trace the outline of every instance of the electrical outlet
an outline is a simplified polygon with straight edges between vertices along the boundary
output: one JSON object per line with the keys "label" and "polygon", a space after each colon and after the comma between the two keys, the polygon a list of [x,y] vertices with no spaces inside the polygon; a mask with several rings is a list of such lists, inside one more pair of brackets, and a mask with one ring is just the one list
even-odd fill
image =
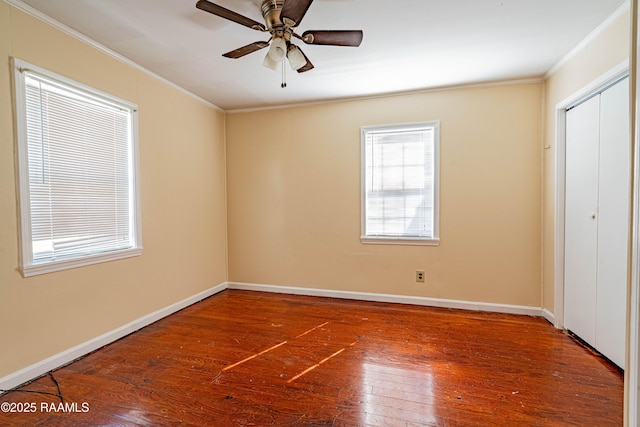
{"label": "electrical outlet", "polygon": [[425,274],[424,270],[416,270],[416,282],[424,282],[425,280]]}

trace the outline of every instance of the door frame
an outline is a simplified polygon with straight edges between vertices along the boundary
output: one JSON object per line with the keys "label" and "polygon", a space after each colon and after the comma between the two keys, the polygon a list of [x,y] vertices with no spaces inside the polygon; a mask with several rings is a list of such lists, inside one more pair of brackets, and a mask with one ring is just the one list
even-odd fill
{"label": "door frame", "polygon": [[[630,240],[629,270],[627,300],[627,338],[625,368],[625,400],[627,425],[639,425],[637,406],[640,402],[638,365],[640,352],[640,316],[638,312],[640,301],[640,186],[640,149],[640,119],[630,116],[635,132],[631,144],[632,180],[631,187],[632,191],[630,205],[631,209]],[[556,105],[555,110],[556,123],[555,134],[555,196],[554,219],[554,308],[553,325],[559,329],[564,329],[564,293],[565,289],[564,276],[565,248],[565,195],[566,153],[566,113],[568,109],[595,95],[620,79],[630,74],[630,61],[627,59]],[[640,108],[640,88],[636,88],[636,93],[630,94],[632,104]],[[635,86],[630,84],[630,91]],[[640,69],[637,76],[640,80]]]}
{"label": "door frame", "polygon": [[629,74],[629,61],[626,60],[555,106],[556,121],[555,140],[555,180],[554,241],[554,326],[559,329],[564,329],[564,294],[565,286],[564,282],[565,240],[565,195],[566,151],[566,113],[568,109],[595,95],[613,83]]}
{"label": "door frame", "polygon": [[631,89],[632,123],[632,149],[631,154],[633,167],[632,174],[633,178],[632,189],[632,232],[631,255],[629,298],[627,312],[628,324],[627,358],[626,363],[628,368],[625,372],[625,426],[636,426],[640,424],[638,409],[640,402],[640,374],[639,370],[640,348],[640,212],[640,89],[640,69],[637,64],[640,57],[640,33],[638,29],[638,23],[640,19],[640,11],[637,0],[631,0],[631,43],[632,73],[630,84]]}

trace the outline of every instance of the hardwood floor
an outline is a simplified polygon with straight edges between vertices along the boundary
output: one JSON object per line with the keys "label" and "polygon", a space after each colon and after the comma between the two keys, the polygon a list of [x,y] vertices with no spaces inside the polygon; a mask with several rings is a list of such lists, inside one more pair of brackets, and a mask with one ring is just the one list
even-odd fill
{"label": "hardwood floor", "polygon": [[[64,404],[57,396],[13,391],[0,397],[4,409],[35,409],[32,413],[0,412],[0,425],[144,425],[281,426],[621,426],[623,414],[623,378],[619,370],[540,318],[399,305],[227,290],[147,327],[21,388],[58,394],[57,380]],[[71,412],[61,412],[65,404]]]}

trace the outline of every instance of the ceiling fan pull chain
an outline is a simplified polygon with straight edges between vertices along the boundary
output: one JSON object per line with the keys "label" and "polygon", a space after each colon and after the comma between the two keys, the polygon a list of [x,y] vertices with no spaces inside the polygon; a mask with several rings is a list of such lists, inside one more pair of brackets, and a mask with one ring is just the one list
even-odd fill
{"label": "ceiling fan pull chain", "polygon": [[281,64],[282,68],[282,79],[281,88],[285,88],[287,87],[286,80],[286,68],[285,63],[283,60]]}

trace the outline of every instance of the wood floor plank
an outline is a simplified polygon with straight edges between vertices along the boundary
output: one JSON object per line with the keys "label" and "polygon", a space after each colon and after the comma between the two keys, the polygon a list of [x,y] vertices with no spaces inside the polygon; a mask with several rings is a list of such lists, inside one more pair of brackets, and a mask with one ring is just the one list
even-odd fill
{"label": "wood floor plank", "polygon": [[[62,403],[56,396],[13,391],[0,396],[0,404],[14,405],[15,412],[0,412],[0,425],[102,425],[321,426],[556,426],[577,425],[622,426],[623,396],[622,372],[540,318],[390,304],[227,290],[170,316],[53,372],[68,408],[75,411],[51,410]],[[46,375],[20,388],[56,394],[58,389],[51,376]],[[16,410],[32,403],[37,407],[31,414]]]}

